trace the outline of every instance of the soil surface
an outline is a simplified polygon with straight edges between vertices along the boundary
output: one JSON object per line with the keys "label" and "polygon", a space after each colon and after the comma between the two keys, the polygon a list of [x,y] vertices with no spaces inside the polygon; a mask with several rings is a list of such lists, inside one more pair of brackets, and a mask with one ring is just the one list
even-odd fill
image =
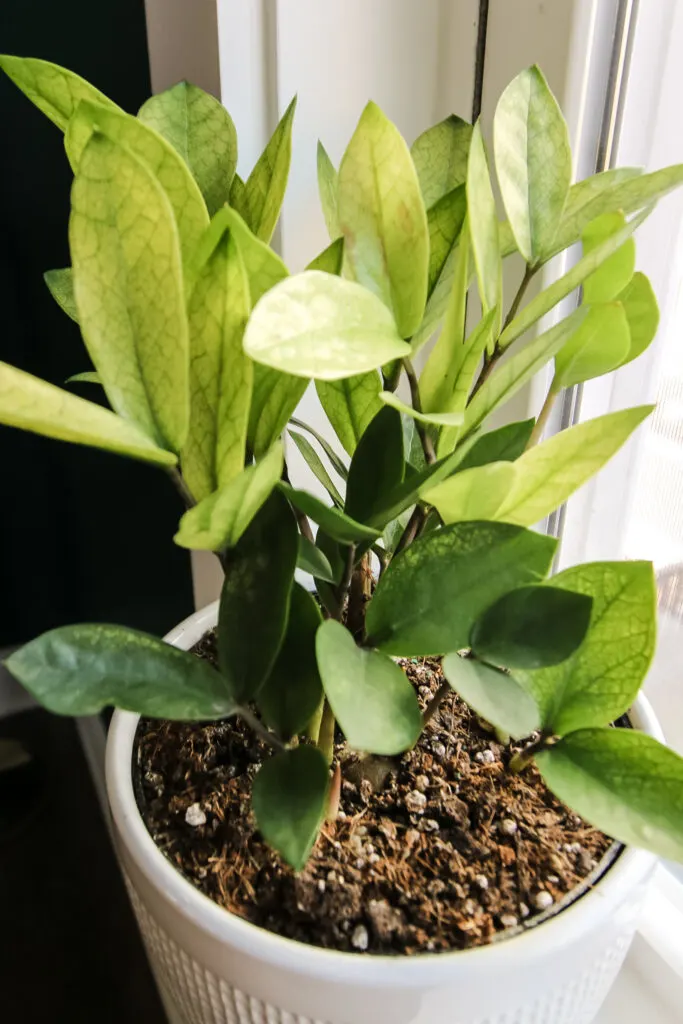
{"label": "soil surface", "polygon": [[[240,720],[204,725],[142,720],[138,732],[138,802],[149,831],[162,852],[200,890],[227,909],[264,928],[300,941],[337,950],[391,953],[439,952],[482,945],[531,925],[542,914],[546,915],[591,873],[613,843],[566,808],[546,788],[534,766],[515,776],[505,769],[517,746],[503,746],[456,695],[448,694],[414,750],[396,759],[345,760],[339,818],[325,824],[307,866],[297,876],[262,840],[250,812],[251,781],[268,750]],[[425,707],[442,679],[438,660],[417,658],[401,662]],[[209,634],[195,650],[203,657],[213,658],[213,639]]]}

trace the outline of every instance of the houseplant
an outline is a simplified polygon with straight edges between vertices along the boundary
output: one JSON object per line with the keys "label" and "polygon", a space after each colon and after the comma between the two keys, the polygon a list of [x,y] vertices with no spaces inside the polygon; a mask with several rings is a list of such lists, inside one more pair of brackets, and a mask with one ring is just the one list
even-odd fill
{"label": "houseplant", "polygon": [[[38,61],[5,56],[0,65],[62,130],[74,177],[70,231],[72,268],[45,275],[54,297],[80,325],[94,369],[71,378],[75,386],[103,387],[111,411],[7,366],[0,368],[0,422],[148,461],[168,471],[187,502],[176,543],[216,552],[227,572],[217,618],[218,669],[182,650],[215,624],[216,610],[199,615],[169,644],[118,626],[82,625],[51,631],[12,655],[8,667],[48,708],[63,714],[90,714],[107,704],[163,721],[223,721],[233,744],[246,735],[260,767],[253,781],[253,809],[261,836],[303,877],[324,842],[335,841],[347,782],[366,805],[389,790],[413,751],[422,752],[454,690],[473,711],[466,720],[486,744],[480,764],[497,762],[500,793],[526,774],[545,795],[533,761],[557,798],[619,841],[674,858],[683,857],[683,761],[646,732],[610,725],[633,706],[653,651],[655,594],[651,565],[606,562],[576,567],[548,579],[556,543],[532,529],[605,463],[650,412],[649,407],[609,414],[542,441],[544,423],[561,388],[599,376],[637,357],[655,337],[658,308],[646,277],[634,270],[633,234],[658,199],[683,180],[683,169],[610,171],[571,186],[571,153],[562,115],[538,68],[522,71],[501,97],[494,121],[494,158],[508,221],[499,224],[481,129],[453,117],[426,131],[410,149],[374,103],[365,109],[337,173],[321,146],[318,156],[320,190],[331,242],[303,273],[291,275],[267,244],[277,221],[289,167],[293,104],[246,182],[237,177],[235,127],[218,102],[184,83],[148,101],[134,118],[69,71]],[[136,716],[117,714],[110,744],[110,793],[123,861],[156,970],[186,1020],[308,1019],[437,1021],[449,1019],[455,997],[464,1020],[589,1019],[623,955],[652,856],[627,849],[599,882],[600,901],[589,894],[535,931],[502,912],[491,929],[516,933],[504,943],[439,957],[387,961],[293,945],[211,906],[162,858],[134,806],[130,757],[147,749]],[[332,499],[329,506],[289,483],[281,437],[310,379],[351,464],[302,423],[291,436]],[[464,800],[450,800],[451,827],[425,816],[438,773],[432,753],[403,802],[406,847],[433,848],[470,827]],[[554,359],[553,379],[540,418],[484,431],[487,418]],[[527,287],[548,260],[580,240],[583,254],[568,272],[524,304]],[[574,312],[524,344],[527,332],[580,285],[583,297]],[[518,291],[504,309],[501,260],[517,251],[526,265]],[[371,933],[338,927],[341,948],[367,949]],[[202,805],[190,804],[184,821],[192,830],[208,824]],[[293,579],[297,565],[315,577],[315,598]],[[419,377],[413,360],[441,326]],[[658,733],[643,703],[630,722]],[[467,303],[478,298],[482,317],[466,331]],[[491,971],[510,989],[488,992]],[[514,835],[517,822],[500,819],[500,834]]]}

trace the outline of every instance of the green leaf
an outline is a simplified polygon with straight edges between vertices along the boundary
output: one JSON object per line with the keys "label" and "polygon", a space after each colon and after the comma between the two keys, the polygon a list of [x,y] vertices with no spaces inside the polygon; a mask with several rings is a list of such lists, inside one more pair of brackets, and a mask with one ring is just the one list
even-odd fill
{"label": "green leaf", "polygon": [[246,186],[244,181],[236,171],[233,177],[230,189],[229,198],[229,205],[247,224],[249,216],[249,211],[247,205],[246,190]]}
{"label": "green leaf", "polygon": [[270,240],[278,220],[286,188],[291,159],[291,145],[292,127],[296,104],[296,97],[289,105],[265,149],[245,183],[243,197],[237,208],[255,235],[266,242]]}
{"label": "green leaf", "polygon": [[128,149],[96,132],[84,150],[72,190],[72,208],[69,231],[74,275],[74,288],[83,338],[111,405],[124,419],[133,420],[149,437],[176,452],[181,451],[187,435],[189,411],[188,361],[188,329],[184,298],[179,238],[170,202],[151,170]]}
{"label": "green leaf", "polygon": [[[332,574],[332,582],[336,584],[340,583],[344,573],[346,558],[346,552],[343,547],[334,539],[326,534],[322,529],[318,529],[315,546],[322,552],[328,561]],[[318,581],[322,577],[317,577]]]}
{"label": "green leaf", "polygon": [[622,446],[631,434],[652,411],[654,406],[641,406],[598,417],[562,431],[524,453],[515,463],[516,471],[515,483],[503,504],[496,514],[497,519],[526,526],[537,523],[560,505],[607,462]]}
{"label": "green leaf", "polygon": [[[234,237],[243,260],[249,282],[251,305],[254,306],[264,294],[276,284],[288,276],[288,270],[281,258],[264,242],[254,235],[240,215],[234,209],[224,208],[219,217],[215,217],[213,223],[220,232],[220,226],[223,222],[230,230]],[[212,248],[211,239],[207,237],[205,244]]]}
{"label": "green leaf", "polygon": [[297,376],[326,380],[333,380],[371,370],[394,358],[403,358],[411,349],[399,337],[391,313],[373,294],[357,284],[319,271],[306,271],[283,280],[259,301],[248,323],[244,339],[244,351],[257,362]]}
{"label": "green leaf", "polygon": [[[347,263],[357,281],[375,294],[393,313],[400,337],[408,338],[416,331],[422,319],[427,298],[427,281],[429,254],[429,238],[426,214],[415,169],[407,145],[396,128],[371,101],[366,107],[342,160],[338,180],[338,215],[345,241],[345,255]],[[396,353],[386,357],[382,362],[398,357]]]}
{"label": "green leaf", "polygon": [[[583,281],[583,303],[592,304],[611,302],[628,285],[634,273],[636,252],[634,238],[630,237],[595,271]],[[626,220],[622,211],[602,215],[587,225],[582,233],[583,253],[588,254],[617,232],[622,231],[626,224]]]}
{"label": "green leaf", "polygon": [[78,322],[78,314],[73,289],[73,277],[72,268],[68,268],[51,270],[44,273],[43,278],[52,296],[60,307],[73,321]]}
{"label": "green leaf", "polygon": [[344,240],[340,237],[335,240],[307,265],[307,270],[316,270],[328,273],[334,275],[341,275],[344,251]]}
{"label": "green leaf", "polygon": [[465,415],[461,412],[420,412],[414,409],[412,405],[407,404],[400,399],[393,392],[381,391],[379,397],[382,403],[407,416],[422,423],[432,424],[442,426],[458,426],[462,424]]}
{"label": "green leaf", "polygon": [[420,490],[420,496],[435,507],[445,523],[478,520],[496,520],[498,512],[513,487],[516,477],[516,468],[514,463],[509,461],[500,461],[458,472],[448,479],[434,486],[428,484]]}
{"label": "green leaf", "polygon": [[621,365],[628,355],[631,342],[628,320],[620,301],[590,306],[586,317],[555,357],[555,374],[553,386],[556,390],[578,384],[602,375]]}
{"label": "green leaf", "polygon": [[[444,387],[451,387],[451,394],[447,406],[453,415],[460,418],[460,424],[465,421],[467,403],[482,355],[487,350],[491,350],[498,318],[498,312],[496,307],[485,314],[473,331],[457,352],[444,380]],[[442,335],[449,329],[448,316],[447,318]]]}
{"label": "green leaf", "polygon": [[[305,431],[313,437],[320,445],[336,473],[345,481],[348,477],[348,470],[346,466],[331,446],[322,435],[309,425],[299,419],[292,417],[291,422],[293,425]],[[336,385],[330,385],[331,388]]]}
{"label": "green leaf", "polygon": [[212,215],[229,200],[230,189],[237,162],[237,136],[235,126],[228,112],[218,100],[198,87],[185,82],[181,82],[146,101],[140,109],[138,119],[164,137],[181,156],[190,169],[204,197],[209,214]]}
{"label": "green leaf", "polygon": [[656,297],[649,280],[642,272],[636,272],[627,286],[617,297],[625,313],[630,333],[630,346],[626,357],[619,365],[624,365],[641,355],[648,347],[656,335],[659,322],[659,311]]}
{"label": "green leaf", "polygon": [[207,662],[147,634],[121,626],[105,624],[85,624],[67,626],[49,631],[16,651],[5,663],[10,672],[44,707],[56,714],[80,716],[93,715],[110,705],[146,716],[177,720],[217,719],[235,714],[236,707],[223,679]]}
{"label": "green leaf", "polygon": [[350,747],[380,755],[392,756],[411,748],[417,740],[422,728],[422,717],[415,690],[403,671],[393,660],[378,652],[359,648],[348,630],[338,622],[329,619],[319,627],[316,639],[317,661],[326,696]]}
{"label": "green leaf", "polygon": [[281,435],[304,394],[309,383],[308,379],[295,376],[255,363],[253,368],[254,374],[247,436],[249,445],[257,458],[266,452]]}
{"label": "green leaf", "polygon": [[402,535],[405,530],[413,512],[414,506],[410,506],[397,517],[390,521],[383,530],[382,537],[382,544],[387,552],[394,553]]}
{"label": "green leaf", "polygon": [[305,536],[300,535],[298,541],[298,550],[297,567],[302,571],[311,575],[317,579],[325,582],[336,583],[335,575],[328,559],[322,551]]}
{"label": "green leaf", "polygon": [[494,117],[494,147],[497,173],[503,201],[518,248],[527,263],[533,266],[543,262],[551,248],[558,229],[571,181],[572,159],[567,126],[559,106],[539,68],[535,65],[519,73],[501,95]]}
{"label": "green leaf", "polygon": [[497,729],[502,730],[514,739],[521,739],[528,736],[539,728],[540,722],[539,710],[533,699],[514,678],[494,668],[470,658],[464,658],[456,653],[449,653],[443,660],[442,667],[444,675],[450,685],[474,711]]}
{"label": "green leaf", "polygon": [[386,407],[379,411],[369,424],[358,444],[350,465],[344,510],[347,515],[359,522],[368,523],[381,505],[386,494],[402,482],[404,473],[403,430],[400,415],[394,408]]}
{"label": "green leaf", "polygon": [[502,264],[500,252],[498,221],[485,148],[479,123],[474,126],[468,160],[467,189],[468,220],[471,243],[482,305],[485,313],[497,306],[500,310],[502,291]]}
{"label": "green leaf", "polygon": [[415,356],[436,331],[443,319],[451,297],[458,247],[457,241],[447,257],[442,270],[429,296],[421,324],[411,339],[411,345],[412,355]]}
{"label": "green leaf", "polygon": [[253,699],[267,678],[280,649],[285,633],[289,611],[290,598],[298,552],[298,533],[294,517],[284,496],[276,489],[260,509],[230,553],[220,601],[218,625],[218,642],[219,664],[235,699],[241,701]]}
{"label": "green leaf", "polygon": [[531,418],[524,421],[517,421],[487,433],[479,438],[457,466],[458,472],[468,469],[489,464],[494,462],[505,461],[513,462],[522,455],[526,448],[536,421]]}
{"label": "green leaf", "polygon": [[623,229],[610,236],[603,242],[585,255],[565,274],[529,302],[504,330],[499,339],[499,345],[504,349],[521,336],[535,323],[577,287],[615,252],[619,249],[649,215],[653,209],[649,207],[628,222]]}
{"label": "green leaf", "polygon": [[582,306],[568,317],[525,345],[520,351],[500,365],[474,396],[467,407],[463,431],[463,435],[468,435],[480,426],[490,414],[506,402],[529,380],[558,353],[567,340],[586,318],[587,310]]}
{"label": "green leaf", "polygon": [[586,634],[591,616],[592,600],[591,596],[554,586],[550,587],[533,585],[515,589],[499,598],[475,621],[470,634],[470,645],[475,655],[482,660],[513,669],[535,669],[556,665],[567,660],[580,645]]}
{"label": "green leaf", "polygon": [[282,482],[279,487],[293,505],[319,525],[332,538],[346,545],[376,540],[381,535],[378,531],[356,521],[339,510],[326,506],[313,495],[305,491],[295,489]]}
{"label": "green leaf", "polygon": [[344,504],[343,499],[314,448],[306,438],[302,435],[290,430],[289,434],[306,463],[317,479],[327,491],[335,505],[342,508]]}
{"label": "green leaf", "polygon": [[318,748],[303,744],[276,754],[263,764],[254,780],[252,796],[252,807],[259,829],[267,843],[274,848],[295,871],[300,871],[305,865],[314,844],[328,806],[329,772],[326,759]]}
{"label": "green leaf", "polygon": [[409,656],[438,655],[467,646],[471,627],[481,613],[496,599],[516,587],[541,581],[549,570],[557,543],[555,539],[504,523],[482,522],[464,522],[445,527],[416,541],[393,560],[380,579],[366,616],[367,642],[390,654]]}
{"label": "green leaf", "polygon": [[460,186],[442,197],[429,211],[427,216],[429,235],[428,295],[432,294],[445,268],[448,258],[455,247],[462,232],[467,210],[467,203],[465,185]]}
{"label": "green leaf", "polygon": [[66,148],[74,171],[78,172],[84,152],[94,133],[102,133],[114,143],[126,148],[146,166],[166,194],[175,217],[187,279],[195,251],[209,223],[209,217],[204,201],[197,185],[185,164],[174,148],[162,137],[135,118],[124,113],[87,102],[82,102],[68,126],[65,139]]}
{"label": "green leaf", "polygon": [[319,195],[323,214],[330,239],[337,240],[341,234],[341,228],[339,223],[337,194],[338,190],[338,174],[321,141],[318,141],[317,152],[317,175]]}
{"label": "green leaf", "polygon": [[525,683],[537,699],[543,713],[543,724],[561,735],[583,727],[609,724],[627,710],[635,698],[645,677],[654,652],[656,629],[656,587],[651,563],[625,561],[594,563],[576,566],[554,576],[547,587],[560,587],[589,596],[593,601],[590,625],[583,643],[572,657],[561,665],[531,673],[525,678]]}
{"label": "green leaf", "polygon": [[175,455],[159,447],[134,424],[95,404],[80,398],[7,364],[0,362],[0,423],[64,441],[96,447],[166,467],[174,466],[177,460]]}
{"label": "green leaf", "polygon": [[100,375],[93,371],[87,371],[73,375],[66,379],[65,383],[92,383],[101,385]]}
{"label": "green leaf", "polygon": [[404,456],[406,463],[406,475],[409,475],[409,470],[423,470],[426,466],[426,462],[424,451],[415,420],[410,416],[405,415],[401,417],[403,430]]}
{"label": "green leaf", "polygon": [[245,462],[245,449],[253,379],[253,363],[243,354],[242,341],[250,305],[248,280],[238,247],[231,231],[224,229],[197,275],[188,303],[188,314],[190,341],[190,425],[181,460],[183,475],[192,494],[200,501],[227,484],[241,473]]}
{"label": "green leaf", "polygon": [[180,520],[179,529],[174,538],[176,544],[189,549],[219,551],[235,546],[280,479],[283,466],[283,447],[278,441],[266,455],[255,464],[247,467],[217,491],[209,495],[185,513]]}
{"label": "green leaf", "polygon": [[287,740],[304,729],[318,706],[322,696],[322,686],[317,666],[315,646],[316,632],[322,620],[321,612],[313,596],[296,582],[292,589],[287,631],[281,648],[268,678],[258,695],[258,707],[267,725]]}
{"label": "green leaf", "polygon": [[82,100],[89,100],[116,110],[120,109],[116,104],[84,79],[62,67],[44,60],[6,55],[0,55],[0,67],[27,97],[51,120],[63,131]]}
{"label": "green leaf", "polygon": [[643,848],[665,858],[683,861],[683,759],[651,737],[629,729],[580,729],[536,756],[538,766],[547,784],[559,798],[589,822],[621,842]]}
{"label": "green leaf", "polygon": [[447,193],[466,181],[467,173],[467,162],[473,126],[455,115],[451,115],[425,131],[416,139],[411,148],[411,154],[416,169],[425,207],[429,210]]}
{"label": "green leaf", "polygon": [[322,406],[339,440],[347,453],[352,455],[366,428],[382,406],[379,396],[381,388],[381,379],[378,370],[372,370],[366,373],[340,379],[336,381],[316,381],[316,390]]}

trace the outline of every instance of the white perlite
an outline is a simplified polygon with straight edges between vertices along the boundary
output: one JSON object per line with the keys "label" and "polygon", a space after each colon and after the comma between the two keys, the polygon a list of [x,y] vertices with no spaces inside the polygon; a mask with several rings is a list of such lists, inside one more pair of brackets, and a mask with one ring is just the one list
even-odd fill
{"label": "white perlite", "polygon": [[366,927],[362,925],[358,925],[354,930],[352,934],[351,941],[352,946],[360,951],[366,951],[369,944],[369,936]]}
{"label": "white perlite", "polygon": [[544,890],[540,890],[533,898],[533,902],[536,909],[541,910],[547,909],[555,902],[551,894]]}
{"label": "white perlite", "polygon": [[427,803],[427,799],[425,795],[417,790],[413,790],[405,796],[405,806],[410,813],[423,813]]}
{"label": "white perlite", "polygon": [[500,830],[503,834],[508,835],[514,835],[517,831],[518,827],[516,822],[510,818],[506,818],[501,821],[500,826]]}
{"label": "white perlite", "polygon": [[194,803],[187,808],[185,815],[185,822],[192,827],[197,827],[205,825],[207,820],[206,815],[198,803]]}

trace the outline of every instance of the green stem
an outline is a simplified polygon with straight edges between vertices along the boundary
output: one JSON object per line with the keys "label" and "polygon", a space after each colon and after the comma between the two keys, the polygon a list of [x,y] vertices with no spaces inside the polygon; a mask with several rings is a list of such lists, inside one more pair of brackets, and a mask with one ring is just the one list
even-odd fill
{"label": "green stem", "polygon": [[528,450],[534,446],[540,441],[557,396],[559,394],[559,390],[555,388],[553,381],[528,441],[526,448]]}
{"label": "green stem", "polygon": [[[512,321],[517,313],[523,298],[537,268],[527,265],[522,280],[513,300],[502,327],[501,334]],[[491,356],[486,355],[480,373],[469,397],[469,402],[484,385],[504,352],[497,343]]]}
{"label": "green stem", "polygon": [[543,732],[539,739],[530,744],[523,750],[515,754],[511,759],[509,763],[508,770],[515,774],[521,773],[526,767],[532,763],[536,754],[552,745],[555,741],[554,737],[548,733]]}
{"label": "green stem", "polygon": [[[423,412],[419,390],[419,384],[416,372],[410,359],[407,357],[403,359],[403,364],[409,383],[411,398],[411,402],[414,410],[419,413]],[[416,419],[415,424],[423,449],[426,461],[429,466],[436,462],[436,454],[432,440],[424,423]]]}
{"label": "green stem", "polygon": [[334,752],[334,748],[335,728],[336,724],[334,715],[328,701],[325,700],[321,722],[317,741],[317,745],[325,757],[328,764],[332,763]]}
{"label": "green stem", "polygon": [[250,727],[259,737],[275,749],[276,751],[281,752],[287,749],[286,745],[273,733],[265,727],[261,721],[247,708],[241,706],[237,713]]}
{"label": "green stem", "polygon": [[436,692],[425,709],[423,716],[422,727],[424,728],[432,718],[438,709],[442,700],[451,690],[449,683],[444,679],[440,684]]}

